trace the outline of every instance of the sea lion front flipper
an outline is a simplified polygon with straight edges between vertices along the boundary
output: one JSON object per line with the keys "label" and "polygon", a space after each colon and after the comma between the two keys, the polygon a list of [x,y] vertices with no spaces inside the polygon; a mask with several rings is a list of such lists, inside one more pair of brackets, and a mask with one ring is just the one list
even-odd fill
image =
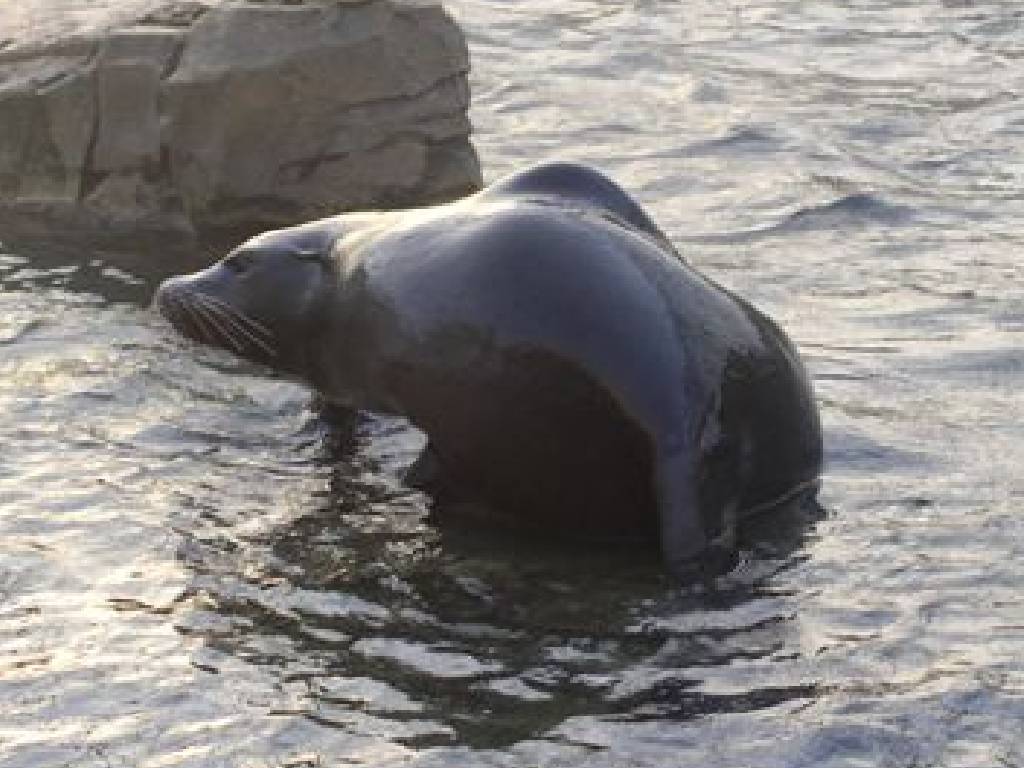
{"label": "sea lion front flipper", "polygon": [[442,471],[440,459],[432,445],[428,442],[415,460],[405,471],[402,478],[404,483],[410,487],[424,492],[431,495],[442,483]]}
{"label": "sea lion front flipper", "polygon": [[683,446],[677,446],[670,450],[659,449],[655,462],[655,482],[661,546],[665,563],[672,574],[683,581],[692,581],[699,566],[699,557],[708,544],[700,515],[696,487],[696,469],[692,453]]}
{"label": "sea lion front flipper", "polygon": [[407,486],[427,494],[437,504],[444,505],[466,500],[466,495],[459,490],[432,443],[428,441],[417,458],[405,471],[402,479]]}

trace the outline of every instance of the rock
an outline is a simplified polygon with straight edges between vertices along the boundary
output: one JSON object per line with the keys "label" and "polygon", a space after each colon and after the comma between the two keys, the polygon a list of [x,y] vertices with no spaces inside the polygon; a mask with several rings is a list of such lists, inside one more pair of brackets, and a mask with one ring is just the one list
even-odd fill
{"label": "rock", "polygon": [[332,0],[164,2],[157,0],[20,0],[0,8],[0,214],[4,228],[21,215],[59,226],[128,233],[140,229],[166,229],[198,235],[225,230],[250,231],[352,209],[419,205],[457,197],[480,186],[479,164],[469,140],[468,52],[461,31],[439,5],[421,0]]}
{"label": "rock", "polygon": [[137,28],[113,31],[101,44],[95,72],[99,120],[96,127],[95,142],[90,170],[95,174],[112,173],[159,167],[161,153],[160,101],[162,81],[173,59],[184,44],[184,34],[176,30]]}
{"label": "rock", "polygon": [[62,52],[43,61],[37,67],[28,62],[15,61],[6,67],[0,62],[0,173],[0,199],[73,201],[78,197],[87,159],[87,152],[95,122],[95,90],[91,75],[87,71],[92,57],[85,50],[78,52]]}

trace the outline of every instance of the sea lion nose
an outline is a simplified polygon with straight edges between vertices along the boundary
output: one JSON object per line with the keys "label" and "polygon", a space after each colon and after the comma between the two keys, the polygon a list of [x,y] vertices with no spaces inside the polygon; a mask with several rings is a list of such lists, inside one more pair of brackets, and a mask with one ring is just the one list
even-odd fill
{"label": "sea lion nose", "polygon": [[187,290],[190,275],[169,278],[161,283],[154,294],[153,305],[162,317],[167,320],[174,329],[186,337],[204,343],[208,341],[208,328],[194,308],[194,299]]}
{"label": "sea lion nose", "polygon": [[176,276],[164,280],[158,287],[153,298],[152,305],[175,329],[192,338],[197,338],[197,329],[186,308],[185,289],[189,281],[189,276]]}

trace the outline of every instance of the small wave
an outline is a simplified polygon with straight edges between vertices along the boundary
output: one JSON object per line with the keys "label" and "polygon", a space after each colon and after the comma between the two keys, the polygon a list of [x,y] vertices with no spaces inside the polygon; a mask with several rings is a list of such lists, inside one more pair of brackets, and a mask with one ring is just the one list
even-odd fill
{"label": "small wave", "polygon": [[762,238],[812,232],[836,230],[861,229],[872,226],[903,226],[915,220],[916,212],[912,207],[890,202],[875,194],[863,192],[847,194],[829,202],[800,208],[774,223],[767,226],[742,231],[684,237],[680,240],[708,243],[728,243],[743,242]]}
{"label": "small wave", "polygon": [[775,230],[784,232],[829,229],[869,224],[897,225],[906,223],[914,218],[914,210],[910,207],[889,202],[874,194],[861,192],[846,195],[827,203],[799,209],[774,226]]}
{"label": "small wave", "polygon": [[825,443],[825,464],[831,474],[873,474],[881,472],[891,473],[897,470],[920,469],[935,465],[934,458],[926,452],[884,443],[858,431],[832,428],[826,436]]}
{"label": "small wave", "polygon": [[761,151],[770,146],[777,146],[781,143],[778,138],[768,131],[754,126],[746,125],[733,127],[723,136],[697,141],[687,145],[682,149],[682,154],[687,157],[691,157],[729,152],[744,151]]}

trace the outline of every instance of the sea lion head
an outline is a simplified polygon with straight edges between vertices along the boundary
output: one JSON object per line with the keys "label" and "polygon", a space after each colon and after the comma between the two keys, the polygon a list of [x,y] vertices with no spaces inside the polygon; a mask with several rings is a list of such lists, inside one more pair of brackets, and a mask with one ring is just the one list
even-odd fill
{"label": "sea lion head", "polygon": [[157,308],[179,332],[196,341],[227,350],[243,358],[301,378],[307,376],[308,340],[322,333],[329,299],[333,293],[337,275],[335,245],[340,235],[341,224],[331,219],[260,234],[239,245],[218,262],[198,272],[168,279],[159,286],[155,298]]}

